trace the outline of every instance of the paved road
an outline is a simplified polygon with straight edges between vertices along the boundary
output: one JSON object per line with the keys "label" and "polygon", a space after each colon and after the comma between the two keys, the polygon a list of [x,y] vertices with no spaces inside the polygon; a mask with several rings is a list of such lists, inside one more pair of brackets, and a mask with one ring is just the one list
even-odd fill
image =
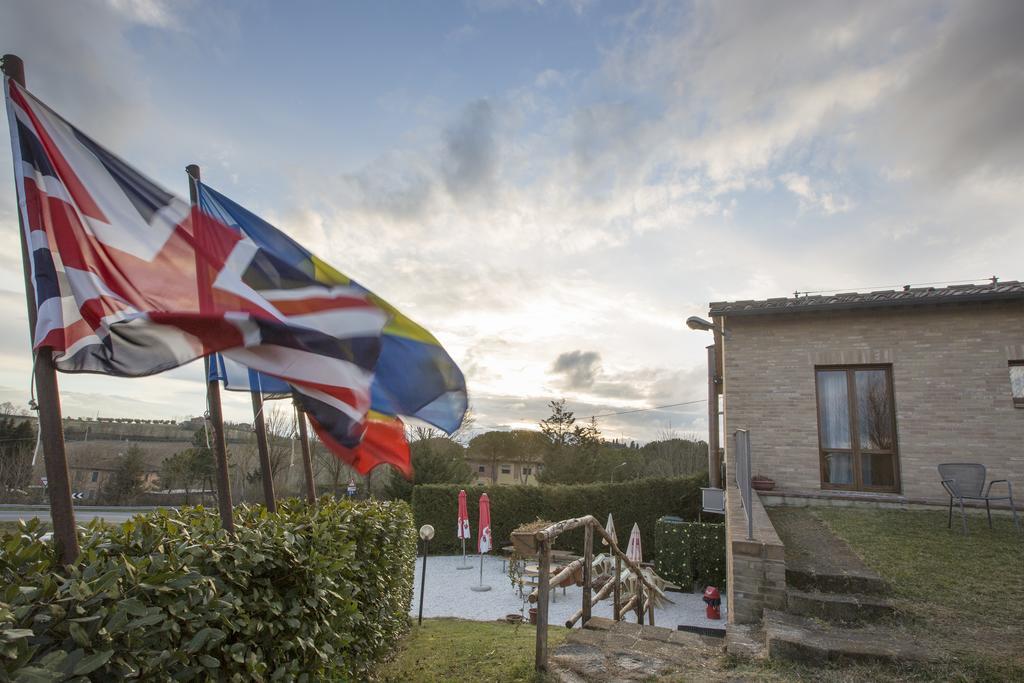
{"label": "paved road", "polygon": [[[118,523],[126,521],[134,515],[154,509],[153,507],[140,507],[126,508],[108,507],[76,506],[75,511],[76,522],[85,523],[95,518],[100,518],[109,522]],[[46,522],[50,521],[49,510],[47,506],[32,506],[0,505],[0,522],[8,522],[37,517]]]}

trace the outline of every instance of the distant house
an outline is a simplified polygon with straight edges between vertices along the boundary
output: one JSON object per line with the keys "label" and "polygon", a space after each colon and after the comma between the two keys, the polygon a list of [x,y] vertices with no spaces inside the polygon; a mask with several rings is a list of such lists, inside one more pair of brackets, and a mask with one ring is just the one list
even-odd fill
{"label": "distant house", "polygon": [[537,477],[543,466],[541,453],[519,455],[502,460],[482,459],[476,459],[471,455],[467,455],[467,461],[473,473],[475,485],[492,485],[515,484],[533,485],[538,483]]}
{"label": "distant house", "polygon": [[794,498],[856,498],[895,502],[946,502],[936,467],[943,462],[978,462],[987,466],[990,478],[1011,479],[1024,493],[1024,283],[1007,282],[973,285],[712,303],[709,311],[715,325],[724,403],[724,444],[729,462],[734,430],[749,429],[754,473],[773,479],[779,496]]}

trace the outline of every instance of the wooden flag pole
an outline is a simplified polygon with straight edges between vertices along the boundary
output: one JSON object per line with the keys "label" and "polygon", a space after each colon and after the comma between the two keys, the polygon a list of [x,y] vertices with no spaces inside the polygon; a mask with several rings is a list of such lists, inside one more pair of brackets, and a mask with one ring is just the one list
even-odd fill
{"label": "wooden flag pole", "polygon": [[[213,444],[216,463],[217,493],[218,506],[223,528],[233,535],[234,529],[232,503],[220,393],[219,379],[210,379],[210,358],[207,354],[204,359],[209,418],[213,427]],[[209,301],[211,283],[207,282],[207,276],[204,270],[205,266],[199,263],[197,254],[197,282],[199,286],[199,298],[201,311],[205,308],[204,302]],[[197,182],[200,178],[200,166],[192,164],[185,167],[189,180],[190,198],[194,215],[198,200]],[[198,230],[198,226],[193,226],[193,230]]]}
{"label": "wooden flag pole", "polygon": [[307,429],[305,412],[299,403],[295,401],[296,416],[298,423],[298,427],[305,474],[306,486],[306,494],[307,502],[314,505],[316,501],[316,492],[310,447]]}
{"label": "wooden flag pole", "polygon": [[[266,508],[272,513],[277,511],[273,477],[273,471],[269,455],[268,440],[263,412],[264,405],[262,397],[261,386],[254,389],[250,385],[254,420],[254,427],[261,466],[261,472]],[[253,378],[258,377],[257,373],[249,372],[250,384]]]}
{"label": "wooden flag pole", "polygon": [[[50,512],[57,555],[62,564],[72,564],[80,555],[63,432],[59,390],[51,347],[41,347],[34,352],[34,377],[38,414],[38,427],[43,450],[47,482],[46,486],[50,502]],[[23,214],[19,206],[18,215],[30,335],[30,344],[34,346],[37,312],[30,266],[30,259]],[[15,55],[7,54],[3,56],[3,72],[24,88],[26,84],[23,60]],[[15,184],[19,183],[23,172],[21,168],[14,168]]]}

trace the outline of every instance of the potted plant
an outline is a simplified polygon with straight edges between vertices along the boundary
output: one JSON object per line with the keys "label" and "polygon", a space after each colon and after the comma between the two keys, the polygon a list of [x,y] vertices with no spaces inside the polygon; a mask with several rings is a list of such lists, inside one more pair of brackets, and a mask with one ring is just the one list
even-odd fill
{"label": "potted plant", "polygon": [[770,491],[774,489],[775,483],[773,479],[760,475],[756,475],[751,478],[751,485],[754,490],[761,491]]}

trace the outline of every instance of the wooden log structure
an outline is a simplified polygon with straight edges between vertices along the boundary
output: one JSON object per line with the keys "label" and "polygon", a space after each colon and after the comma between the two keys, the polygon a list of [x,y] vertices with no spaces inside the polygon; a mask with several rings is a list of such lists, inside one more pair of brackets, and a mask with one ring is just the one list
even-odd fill
{"label": "wooden log structure", "polygon": [[548,596],[550,579],[550,541],[545,538],[538,543],[539,559],[539,578],[538,593],[540,598],[537,609],[535,667],[537,671],[547,671],[547,630],[549,610],[549,600]]}
{"label": "wooden log structure", "polygon": [[633,594],[626,602],[618,613],[617,616],[617,620],[620,621],[624,620],[626,616],[629,612],[634,610],[634,607],[637,600],[637,596]]}
{"label": "wooden log structure", "polygon": [[[643,624],[644,614],[648,612],[653,625],[653,602],[658,590],[647,578],[639,565],[631,560],[619,549],[616,538],[609,534],[592,515],[557,522],[533,534],[512,535],[518,547],[536,545],[539,560],[537,589],[530,594],[529,601],[537,604],[535,667],[538,672],[547,672],[547,629],[549,618],[549,595],[552,585],[557,586],[583,568],[583,596],[581,609],[576,612],[566,624],[569,628],[581,619],[584,627],[591,617],[594,597],[592,587],[593,539],[595,530],[607,543],[612,554],[616,559],[615,579],[602,587],[597,600],[607,597],[608,592],[614,591],[614,611],[616,620],[621,620],[630,610],[635,610],[639,624]],[[551,544],[560,534],[581,527],[585,527],[584,548],[584,557],[572,562],[555,575],[551,576]],[[636,592],[624,605],[620,605],[622,569],[623,563],[637,577]],[[648,600],[644,601],[645,587],[647,591]]]}
{"label": "wooden log structure", "polygon": [[[599,602],[604,599],[613,591],[614,585],[614,581],[609,580],[599,591],[594,597],[592,602]],[[583,613],[582,607],[581,609],[576,611],[566,623],[566,628],[572,628],[578,620],[582,619]],[[617,615],[617,610],[615,612]]]}
{"label": "wooden log structure", "polygon": [[584,548],[582,614],[582,625],[585,626],[592,616],[592,602],[593,594],[592,590],[593,558],[593,524],[587,524],[584,529]]}
{"label": "wooden log structure", "polygon": [[618,621],[621,605],[621,571],[622,565],[621,558],[616,555],[615,558],[615,574],[613,582],[614,586],[613,591],[613,618]]}
{"label": "wooden log structure", "polygon": [[643,606],[644,602],[644,589],[642,582],[638,582],[637,587],[637,592],[635,606],[637,621],[638,624],[643,624],[644,618]]}

